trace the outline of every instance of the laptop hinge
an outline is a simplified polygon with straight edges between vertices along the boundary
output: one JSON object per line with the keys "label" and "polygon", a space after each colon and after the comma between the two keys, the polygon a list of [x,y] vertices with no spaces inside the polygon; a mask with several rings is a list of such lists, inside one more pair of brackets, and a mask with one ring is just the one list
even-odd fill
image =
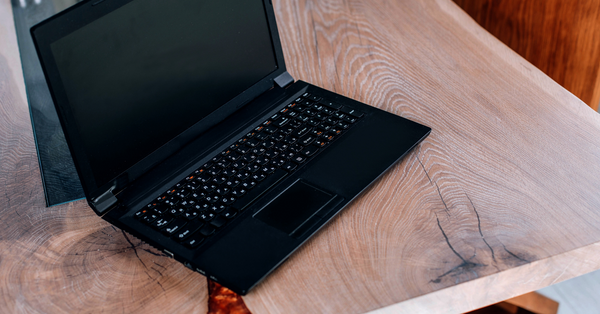
{"label": "laptop hinge", "polygon": [[294,78],[286,71],[285,71],[277,77],[274,80],[277,85],[282,88],[285,88],[292,84],[294,82]]}
{"label": "laptop hinge", "polygon": [[118,200],[114,194],[113,195],[113,190],[114,190],[116,186],[113,186],[107,191],[98,197],[92,200],[92,203],[94,208],[96,212],[100,215],[104,214],[107,210],[114,206],[118,201]]}

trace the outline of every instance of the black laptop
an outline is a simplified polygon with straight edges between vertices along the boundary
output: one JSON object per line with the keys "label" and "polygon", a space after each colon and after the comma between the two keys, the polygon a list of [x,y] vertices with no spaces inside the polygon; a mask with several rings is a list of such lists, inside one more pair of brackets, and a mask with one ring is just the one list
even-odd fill
{"label": "black laptop", "polygon": [[292,78],[286,70],[272,5],[269,0],[93,0],[82,2],[33,27],[31,31],[62,127],[90,207],[105,220],[145,241],[188,267],[241,294],[246,293],[272,271],[350,202],[429,134],[430,128]]}

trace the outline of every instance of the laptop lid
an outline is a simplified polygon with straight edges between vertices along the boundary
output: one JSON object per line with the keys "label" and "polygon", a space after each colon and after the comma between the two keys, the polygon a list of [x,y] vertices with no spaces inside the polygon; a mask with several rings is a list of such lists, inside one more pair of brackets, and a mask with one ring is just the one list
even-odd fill
{"label": "laptop lid", "polygon": [[31,31],[58,114],[85,193],[94,210],[101,214],[103,209],[93,204],[107,193],[116,194],[130,183],[212,126],[220,122],[248,102],[274,86],[274,81],[282,77],[290,78],[286,71],[273,12],[269,0],[230,0],[210,1],[186,0],[169,1],[157,0],[95,0],[82,2],[33,27]]}

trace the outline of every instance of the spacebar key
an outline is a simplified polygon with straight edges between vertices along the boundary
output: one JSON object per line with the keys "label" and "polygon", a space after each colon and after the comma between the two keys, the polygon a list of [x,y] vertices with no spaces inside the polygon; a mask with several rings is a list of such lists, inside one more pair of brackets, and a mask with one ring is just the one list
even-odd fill
{"label": "spacebar key", "polygon": [[273,186],[283,179],[289,173],[285,171],[278,168],[274,173],[270,175],[261,182],[256,187],[251,190],[241,198],[236,201],[232,206],[234,208],[241,211],[242,210],[266,192]]}

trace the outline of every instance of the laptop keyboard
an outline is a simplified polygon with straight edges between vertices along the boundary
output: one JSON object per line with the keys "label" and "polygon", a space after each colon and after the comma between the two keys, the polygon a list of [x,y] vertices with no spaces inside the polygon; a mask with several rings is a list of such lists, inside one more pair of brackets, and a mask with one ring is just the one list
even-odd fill
{"label": "laptop keyboard", "polygon": [[306,93],[264,122],[175,185],[135,214],[135,218],[189,248],[195,248],[228,224],[249,204],[290,173],[298,169],[334,141],[357,122],[364,115],[352,108],[325,100],[317,96]]}

